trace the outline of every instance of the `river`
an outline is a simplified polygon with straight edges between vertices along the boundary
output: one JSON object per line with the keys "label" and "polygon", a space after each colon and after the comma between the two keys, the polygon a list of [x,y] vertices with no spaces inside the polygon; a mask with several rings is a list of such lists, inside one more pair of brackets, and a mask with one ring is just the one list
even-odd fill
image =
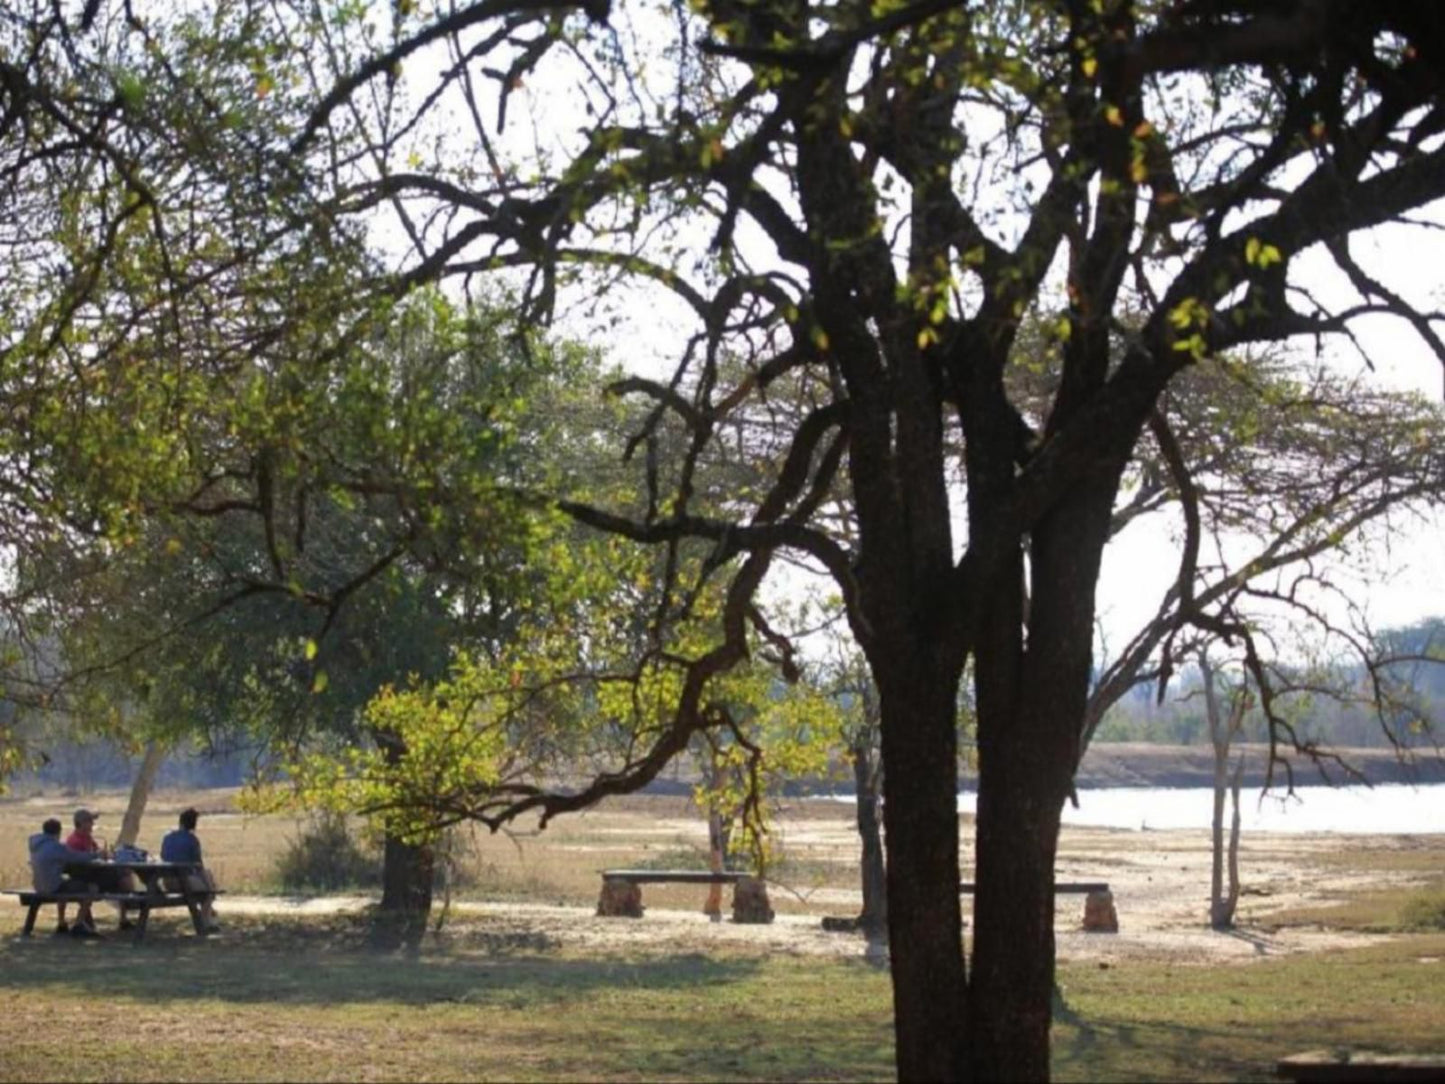
{"label": "river", "polygon": [[[1274,793],[1261,798],[1259,789],[1241,791],[1240,809],[1244,831],[1397,834],[1445,833],[1445,783],[1423,785],[1383,784],[1372,787],[1299,786],[1290,799]],[[1141,830],[1209,828],[1212,812],[1212,791],[1208,788],[1104,788],[1079,790],[1079,809],[1066,803],[1063,816],[1064,824]],[[976,792],[961,792],[958,805],[960,812],[975,812]]]}

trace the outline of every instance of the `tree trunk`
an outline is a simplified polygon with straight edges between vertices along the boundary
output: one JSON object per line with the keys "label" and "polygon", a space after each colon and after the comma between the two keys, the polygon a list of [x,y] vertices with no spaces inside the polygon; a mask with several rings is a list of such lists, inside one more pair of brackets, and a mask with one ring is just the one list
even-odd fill
{"label": "tree trunk", "polygon": [[[713,873],[722,872],[727,866],[727,857],[730,833],[730,824],[725,821],[721,813],[711,809],[708,814],[709,858],[709,867]],[[722,908],[722,885],[718,883],[710,884],[703,912],[717,920],[721,920]]]}
{"label": "tree trunk", "polygon": [[432,846],[424,844],[411,844],[388,834],[384,844],[383,889],[380,910],[386,916],[425,924],[432,902],[435,871],[435,856]]}
{"label": "tree trunk", "polygon": [[143,758],[133,782],[120,830],[114,846],[133,846],[138,838],[141,821],[159,769],[167,753],[166,747],[157,742],[150,742],[146,747]]}
{"label": "tree trunk", "polygon": [[963,956],[959,891],[956,743],[957,677],[916,665],[924,651],[909,643],[892,646],[880,679],[885,800],[883,811],[887,842],[886,885],[898,1076],[905,1081],[957,1080],[963,1075],[966,976]]}
{"label": "tree trunk", "polygon": [[1226,912],[1224,882],[1225,846],[1224,841],[1224,815],[1228,784],[1227,769],[1228,743],[1219,741],[1217,736],[1213,743],[1214,751],[1212,831],[1212,849],[1210,907],[1210,925],[1217,930],[1227,930],[1232,924],[1232,911]]}
{"label": "tree trunk", "polygon": [[888,924],[887,889],[880,811],[882,769],[873,747],[873,733],[866,732],[853,748],[857,822],[861,843],[861,881],[863,902],[858,927],[871,937],[886,932]]}
{"label": "tree trunk", "polygon": [[1032,589],[1025,615],[1021,549],[997,573],[982,616],[975,651],[979,752],[979,791],[975,838],[975,893],[972,966],[968,991],[968,1075],[973,1079],[1046,1081],[1050,1075],[1050,1035],[1055,984],[1054,869],[1060,820],[1077,760],[1091,673],[1095,589],[1118,476],[1107,472],[1086,480],[1037,523],[1029,538],[1028,581]]}
{"label": "tree trunk", "polygon": [[1240,892],[1239,861],[1239,848],[1241,821],[1239,804],[1243,765],[1243,756],[1238,762],[1230,784],[1232,807],[1231,827],[1228,854],[1228,890],[1225,913],[1230,926],[1233,925]]}
{"label": "tree trunk", "polygon": [[[432,905],[436,867],[436,857],[432,845],[407,843],[392,833],[385,835],[382,879],[383,893],[379,908],[383,917],[401,921],[408,926],[414,925],[419,933],[424,927]],[[406,744],[391,732],[379,731],[374,735],[390,766],[398,765],[407,753]]]}
{"label": "tree trunk", "polygon": [[[1211,928],[1225,931],[1233,927],[1239,892],[1238,851],[1240,829],[1239,792],[1244,762],[1241,757],[1231,778],[1227,767],[1233,740],[1240,732],[1249,702],[1248,687],[1237,687],[1231,696],[1227,718],[1222,711],[1215,682],[1216,672],[1205,649],[1200,649],[1198,656],[1211,741],[1214,755],[1210,916]],[[1233,810],[1228,847],[1228,885],[1225,880],[1226,848],[1224,837],[1224,815],[1226,792],[1233,792]]]}

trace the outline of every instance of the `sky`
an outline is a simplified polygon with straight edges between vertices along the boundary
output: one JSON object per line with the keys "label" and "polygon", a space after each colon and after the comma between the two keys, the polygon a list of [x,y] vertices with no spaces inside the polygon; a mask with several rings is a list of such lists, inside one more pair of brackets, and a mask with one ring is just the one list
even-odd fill
{"label": "sky", "polygon": [[[1363,572],[1343,566],[1330,570],[1334,577],[1355,581],[1351,593],[1364,602],[1370,620],[1378,626],[1398,625],[1445,612],[1445,536],[1439,516],[1396,523],[1388,542],[1371,548]],[[559,331],[606,345],[609,360],[656,377],[669,373],[677,344],[692,327],[692,315],[665,292],[618,290],[598,309],[584,301],[564,310]],[[1177,572],[1178,545],[1170,536],[1178,531],[1177,510],[1132,527],[1108,548],[1099,586],[1099,620],[1106,644],[1121,645],[1152,613]],[[1413,390],[1439,402],[1445,383],[1445,370],[1413,332],[1394,318],[1376,317],[1358,321],[1359,341],[1373,368],[1368,368],[1360,353],[1338,341],[1329,346],[1323,358],[1332,368],[1399,390]],[[1421,227],[1391,226],[1351,240],[1353,256],[1418,305],[1445,308],[1445,283],[1438,236]],[[535,139],[554,148],[570,142],[590,121],[555,87],[536,77],[514,94],[509,125],[519,146]],[[1307,254],[1290,265],[1291,280],[1325,297],[1338,296],[1342,279],[1324,259]],[[1438,205],[1418,217],[1437,225],[1445,223],[1445,206]],[[628,23],[633,32],[649,33],[647,23]],[[699,235],[693,243],[700,249],[711,239]],[[409,66],[409,74],[425,74],[425,60],[419,70]],[[653,24],[661,39],[671,32]],[[1353,556],[1365,556],[1357,545]]]}

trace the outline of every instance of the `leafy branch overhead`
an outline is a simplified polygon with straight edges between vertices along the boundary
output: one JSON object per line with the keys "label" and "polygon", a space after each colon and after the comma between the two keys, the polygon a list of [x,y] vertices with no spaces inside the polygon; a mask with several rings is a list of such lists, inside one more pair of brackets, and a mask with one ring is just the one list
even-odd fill
{"label": "leafy branch overhead", "polygon": [[[44,210],[38,234],[12,213],[0,238],[23,268],[1,309],[0,380],[16,433],[2,485],[25,512],[7,542],[34,551],[52,521],[85,557],[136,536],[152,515],[250,510],[261,539],[251,577],[268,591],[288,583],[302,517],[290,503],[315,480],[346,501],[390,500],[401,535],[374,538],[376,577],[408,557],[430,570],[433,518],[459,505],[449,478],[395,492],[363,470],[365,402],[329,414],[423,286],[455,299],[511,284],[520,322],[594,334],[622,365],[624,481],[590,486],[562,469],[519,494],[607,538],[645,545],[646,584],[624,572],[614,589],[634,620],[581,647],[628,658],[629,711],[609,760],[576,786],[507,780],[507,759],[483,741],[478,776],[503,802],[471,808],[496,826],[529,810],[552,816],[646,784],[701,733],[738,725],[718,692],[761,663],[798,668],[765,603],[781,569],[800,565],[831,580],[878,692],[898,1074],[905,1079],[1046,1079],[1053,966],[1053,865],[1061,806],[1090,730],[1096,596],[1105,547],[1130,519],[1178,501],[1181,525],[1175,585],[1109,680],[1167,668],[1191,629],[1249,632],[1256,603],[1310,615],[1313,564],[1370,522],[1439,500],[1438,409],[1313,374],[1303,356],[1365,349],[1364,319],[1392,318],[1428,360],[1445,363],[1439,313],[1402,266],[1383,265],[1362,242],[1383,226],[1418,242],[1438,229],[1429,208],[1445,194],[1445,21],[1434,6],[1403,2],[1042,0],[989,3],[702,0],[684,7],[512,0],[319,9],[298,0],[162,16],[101,2],[79,31],[40,0],[7,18],[0,72],[0,180]],[[958,911],[957,722],[961,701],[972,707],[980,762],[973,939],[966,956]],[[447,720],[452,701],[396,684],[400,717]],[[316,587],[317,606],[339,615],[351,579]],[[450,409],[417,430],[453,447]],[[1243,537],[1247,563],[1212,542]],[[512,511],[491,493],[465,509]],[[498,654],[475,674],[495,684]]]}

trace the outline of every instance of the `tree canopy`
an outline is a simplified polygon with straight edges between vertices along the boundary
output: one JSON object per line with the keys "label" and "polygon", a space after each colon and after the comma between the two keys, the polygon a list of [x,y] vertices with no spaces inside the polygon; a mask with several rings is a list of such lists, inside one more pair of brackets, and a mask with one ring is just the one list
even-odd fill
{"label": "tree canopy", "polygon": [[[1098,570],[1147,431],[1187,512],[1178,586],[1157,635],[1224,620],[1215,606],[1253,588],[1200,560],[1202,523],[1260,526],[1307,558],[1321,508],[1348,524],[1350,501],[1408,489],[1416,475],[1335,473],[1341,493],[1296,488],[1316,468],[1322,405],[1274,413],[1252,471],[1274,507],[1218,487],[1206,502],[1211,436],[1225,449],[1275,380],[1248,347],[1349,342],[1363,318],[1391,316],[1442,360],[1439,317],[1397,267],[1372,263],[1354,241],[1377,226],[1407,227],[1445,193],[1442,16],[1415,3],[1036,0],[1003,3],[701,0],[686,7],[524,0],[321,10],[300,1],[154,20],[98,2],[77,32],[41,2],[14,18],[2,60],[6,176],[33,200],[53,163],[86,179],[71,225],[62,199],[52,236],[75,237],[76,258],[8,314],[5,395],[19,402],[37,371],[62,409],[26,422],[18,448],[72,448],[64,505],[76,529],[121,534],[136,491],[186,500],[168,481],[174,452],[113,412],[156,403],[130,364],[180,358],[180,398],[202,417],[263,419],[260,447],[287,447],[286,401],[229,398],[210,416],[201,388],[320,389],[309,368],[338,355],[381,299],[436,281],[460,292],[489,275],[516,273],[525,320],[564,319],[576,304],[650,306],[618,351],[671,364],[618,383],[645,406],[629,444],[643,481],[620,501],[573,491],[558,506],[584,525],[659,549],[659,628],[706,597],[716,632],[667,647],[669,703],[639,750],[579,790],[530,788],[490,816],[550,815],[647,782],[700,731],[722,725],[706,689],[752,657],[788,657],[758,600],[771,571],[799,559],[831,576],[879,690],[898,1068],[905,1079],[1046,1079],[1053,966],[1053,862],[1060,811],[1088,731]],[[956,715],[965,672],[976,708],[980,771],[973,950],[965,959],[957,900]],[[1058,351],[1057,381],[1025,400],[1009,372],[1038,358],[1027,330],[1041,326]],[[115,384],[93,446],[69,428],[99,374]],[[1229,354],[1244,380],[1200,387],[1196,408],[1170,419],[1206,365]],[[1173,454],[1175,423],[1193,418],[1197,459]],[[181,113],[204,118],[194,147],[173,140]],[[113,443],[129,453],[113,471],[83,469]],[[205,238],[220,206],[232,225],[214,252]],[[191,220],[186,257],[178,274],[173,228]],[[268,315],[258,339],[240,333],[257,307]],[[97,345],[72,346],[93,311]],[[1360,436],[1331,423],[1337,450]],[[1438,484],[1437,460],[1410,466]],[[778,415],[775,395],[807,408]],[[72,140],[56,111],[89,135]],[[857,528],[835,530],[844,504]]]}

